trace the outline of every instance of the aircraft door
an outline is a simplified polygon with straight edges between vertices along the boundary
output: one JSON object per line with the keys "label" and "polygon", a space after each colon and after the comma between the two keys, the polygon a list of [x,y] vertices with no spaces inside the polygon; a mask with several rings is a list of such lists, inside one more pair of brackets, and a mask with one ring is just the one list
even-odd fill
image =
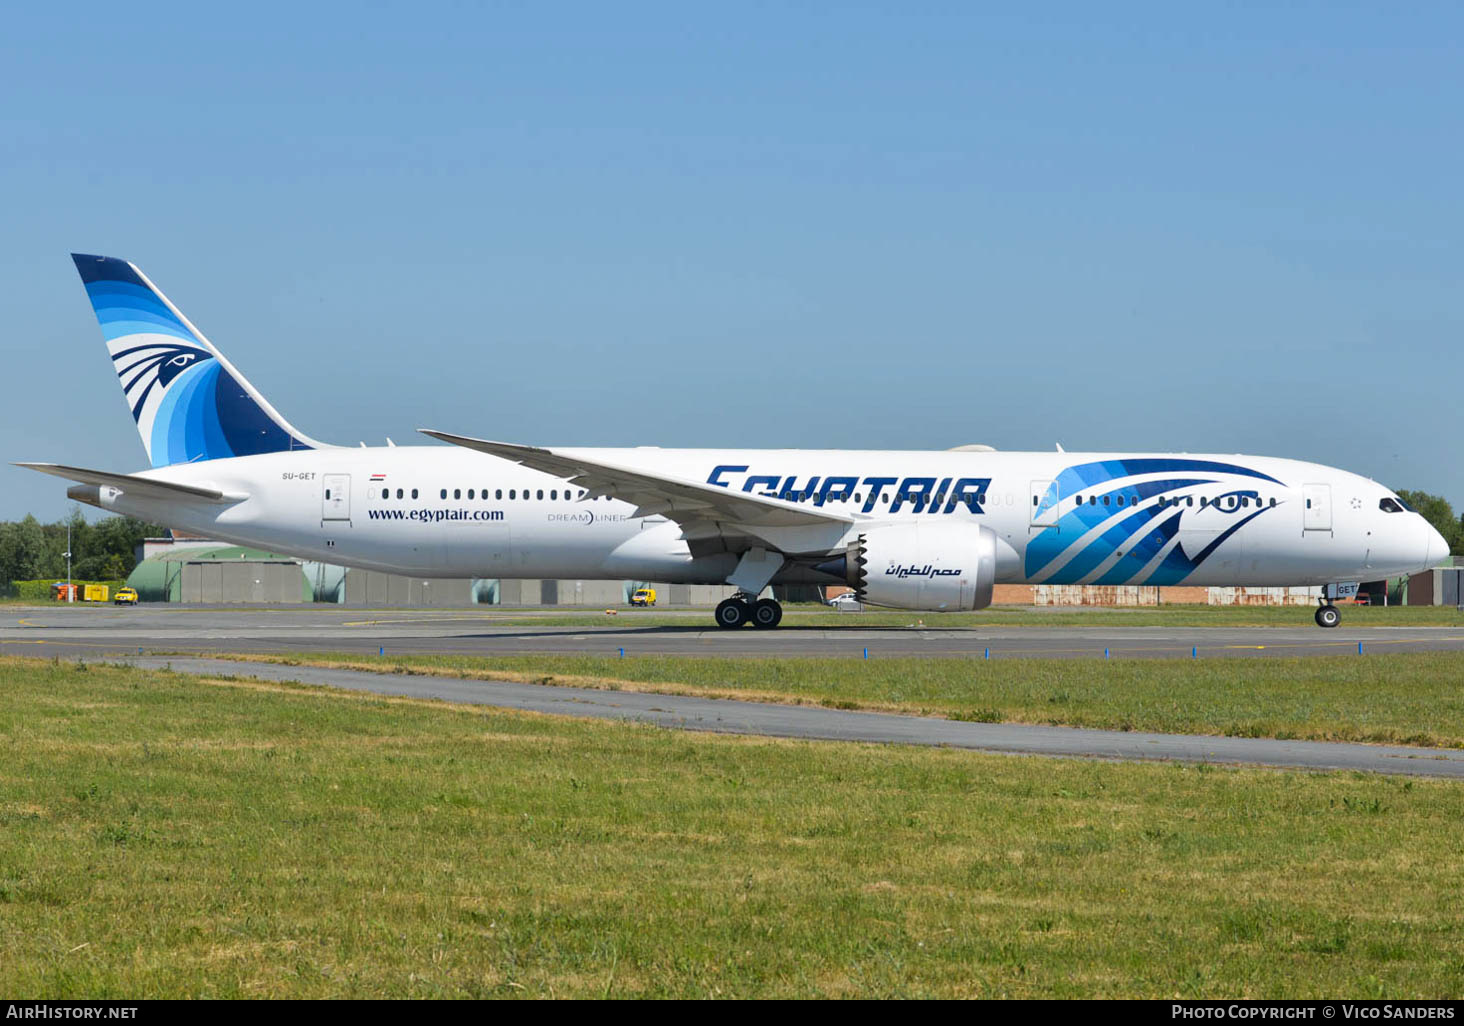
{"label": "aircraft door", "polygon": [[350,521],[350,474],[323,474],[322,521]]}
{"label": "aircraft door", "polygon": [[1031,491],[1029,507],[1032,527],[1050,527],[1058,524],[1058,492],[1056,482],[1051,480],[1031,481]]}
{"label": "aircraft door", "polygon": [[1331,489],[1329,484],[1304,484],[1302,489],[1303,495],[1303,526],[1305,531],[1332,531]]}

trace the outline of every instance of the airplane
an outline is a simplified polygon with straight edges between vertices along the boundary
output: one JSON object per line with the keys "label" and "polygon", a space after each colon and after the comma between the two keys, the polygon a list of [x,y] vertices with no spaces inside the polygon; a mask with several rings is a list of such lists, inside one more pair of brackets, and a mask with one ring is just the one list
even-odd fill
{"label": "airplane", "polygon": [[76,482],[67,496],[90,505],[227,541],[339,565],[421,577],[632,579],[733,586],[713,614],[719,628],[776,628],[782,605],[761,595],[771,583],[848,584],[864,604],[923,611],[980,610],[991,603],[995,583],[1324,587],[1314,619],[1325,628],[1341,622],[1334,599],[1366,581],[1432,568],[1449,553],[1445,539],[1394,492],[1365,477],[1314,463],[1271,457],[1208,454],[1005,452],[972,445],[949,451],[882,451],[539,447],[421,428],[446,446],[347,447],[319,442],[294,428],[134,264],[110,257],[73,254],[152,469],[123,473],[48,463],[16,464]]}

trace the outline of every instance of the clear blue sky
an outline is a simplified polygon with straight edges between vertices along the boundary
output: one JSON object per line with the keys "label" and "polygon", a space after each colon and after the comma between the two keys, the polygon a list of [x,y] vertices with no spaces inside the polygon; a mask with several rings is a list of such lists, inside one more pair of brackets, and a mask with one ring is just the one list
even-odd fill
{"label": "clear blue sky", "polygon": [[[98,252],[134,260],[300,429],[329,442],[411,441],[418,426],[542,444],[935,448],[980,441],[1005,449],[1237,451],[1310,458],[1464,502],[1459,440],[1464,283],[1464,7],[1454,4],[1015,5],[1003,13],[971,4],[297,4],[22,4],[8,11],[0,51],[0,270],[5,286],[4,457],[130,470],[146,462],[67,252]],[[62,482],[5,466],[0,518],[66,513]]]}

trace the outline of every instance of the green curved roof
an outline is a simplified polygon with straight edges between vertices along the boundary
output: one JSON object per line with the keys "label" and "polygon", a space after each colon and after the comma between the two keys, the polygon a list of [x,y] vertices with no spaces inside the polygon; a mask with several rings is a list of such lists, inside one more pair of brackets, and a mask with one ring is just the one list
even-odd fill
{"label": "green curved roof", "polygon": [[[194,561],[236,561],[296,559],[288,555],[238,546],[222,545],[175,550],[140,562],[129,575],[126,583],[137,590],[140,602],[181,601],[181,564]],[[313,591],[307,576],[301,572],[304,601],[313,601]]]}

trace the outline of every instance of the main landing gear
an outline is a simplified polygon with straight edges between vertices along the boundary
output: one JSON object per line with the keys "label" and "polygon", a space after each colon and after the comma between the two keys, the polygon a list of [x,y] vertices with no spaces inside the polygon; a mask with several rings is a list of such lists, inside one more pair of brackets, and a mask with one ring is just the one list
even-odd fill
{"label": "main landing gear", "polygon": [[1333,628],[1338,626],[1340,622],[1340,610],[1334,605],[1325,602],[1315,612],[1315,621],[1318,626],[1325,628]]}
{"label": "main landing gear", "polygon": [[771,629],[779,626],[783,613],[781,606],[777,601],[770,599],[755,600],[753,596],[743,593],[739,594],[720,603],[716,608],[714,615],[718,626],[724,629],[739,629],[750,622],[757,629]]}

